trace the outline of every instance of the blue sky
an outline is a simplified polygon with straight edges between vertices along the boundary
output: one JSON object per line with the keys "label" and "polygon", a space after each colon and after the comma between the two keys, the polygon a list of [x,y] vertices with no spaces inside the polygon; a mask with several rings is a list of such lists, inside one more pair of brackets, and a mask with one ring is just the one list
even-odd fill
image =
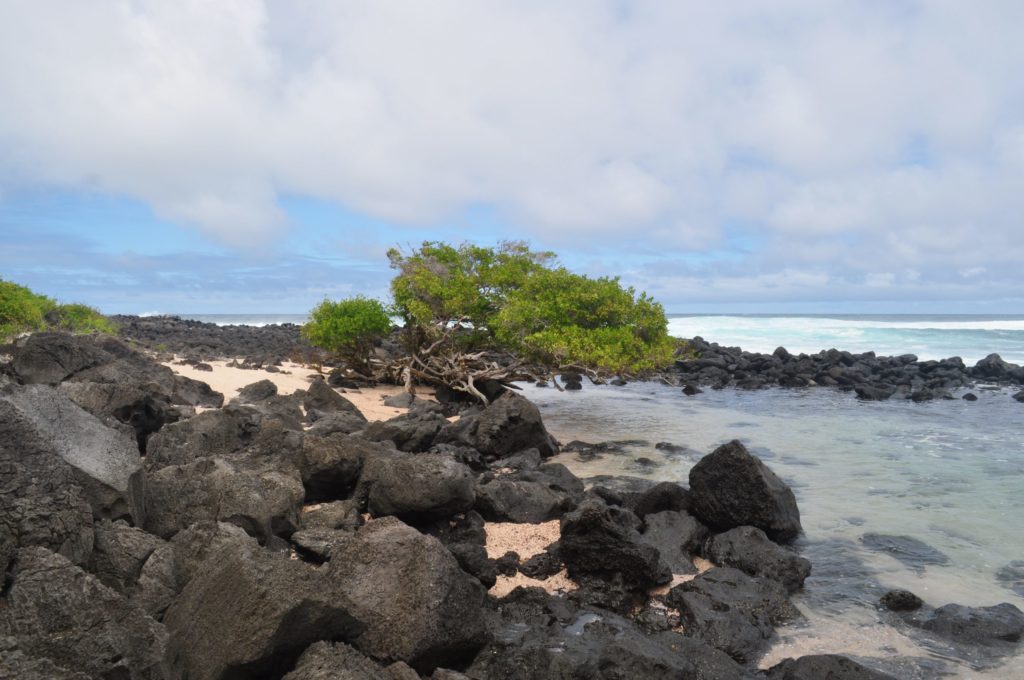
{"label": "blue sky", "polygon": [[1024,59],[1024,4],[1017,2],[736,2],[732,3],[603,1],[378,3],[257,1],[178,3],[138,1],[101,3],[0,3],[0,275],[61,299],[87,302],[109,312],[302,313],[325,296],[387,294],[386,248],[434,240],[489,242],[515,238],[558,253],[566,266],[595,275],[615,275],[662,300],[669,312],[1024,313],[1024,81],[1018,74]]}

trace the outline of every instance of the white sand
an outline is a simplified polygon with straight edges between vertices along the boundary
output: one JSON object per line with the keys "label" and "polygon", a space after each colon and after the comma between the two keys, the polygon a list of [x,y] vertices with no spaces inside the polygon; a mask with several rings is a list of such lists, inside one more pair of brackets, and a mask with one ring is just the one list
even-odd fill
{"label": "white sand", "polygon": [[[486,540],[485,546],[488,556],[493,559],[499,558],[509,551],[515,551],[523,561],[542,552],[549,545],[560,538],[560,524],[558,519],[538,524],[526,524],[490,522],[485,524]],[[489,592],[496,597],[503,597],[519,586],[543,588],[549,592],[566,592],[577,589],[577,585],[571,580],[564,569],[544,580],[531,578],[519,573],[511,577],[499,575],[496,583]]]}
{"label": "white sand", "polygon": [[[270,380],[277,386],[279,394],[286,395],[308,388],[312,380],[320,376],[314,370],[299,364],[285,362],[279,367],[281,372],[270,372],[260,369],[255,370],[230,367],[227,361],[207,361],[214,371],[201,371],[192,366],[169,363],[164,364],[180,375],[207,383],[213,389],[224,394],[226,402],[235,397],[241,388],[264,379]],[[343,395],[357,407],[369,421],[386,420],[406,412],[407,409],[384,406],[382,398],[403,392],[403,387],[387,385],[368,388],[362,388],[358,391],[344,390]],[[432,398],[432,391],[421,388],[416,395],[421,398]]]}

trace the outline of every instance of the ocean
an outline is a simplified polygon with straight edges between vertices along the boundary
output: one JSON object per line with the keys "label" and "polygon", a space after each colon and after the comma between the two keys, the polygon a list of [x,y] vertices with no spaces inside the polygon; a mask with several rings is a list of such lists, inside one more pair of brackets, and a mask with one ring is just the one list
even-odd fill
{"label": "ocean", "polygon": [[[1024,560],[1024,405],[1013,401],[1007,388],[975,389],[980,400],[860,402],[851,393],[828,389],[708,390],[694,397],[683,396],[678,388],[652,383],[632,383],[624,387],[587,385],[578,393],[523,385],[525,395],[537,403],[548,427],[562,442],[633,440],[621,453],[583,462],[570,452],[557,458],[582,478],[611,474],[684,482],[695,461],[725,441],[738,438],[794,488],[806,531],[797,546],[814,564],[814,571],[795,600],[805,619],[783,627],[764,664],[810,653],[844,653],[901,678],[912,680],[939,677],[1024,679],[1024,655],[991,661],[908,630],[879,625],[878,597],[891,588],[909,589],[935,607],[951,602],[978,607],[1009,601],[1024,610],[1024,582],[999,578],[1011,562]],[[794,353],[836,349],[894,355],[913,353],[923,360],[959,356],[970,365],[993,351],[1016,363],[1024,363],[1024,317],[958,316],[745,316],[671,315],[670,332],[680,337],[700,336],[723,345],[768,353],[781,345]],[[864,544],[865,534],[910,536],[944,555],[946,564],[907,563]],[[303,315],[194,317],[217,323],[303,322]],[[674,454],[655,447],[659,441],[685,447]]]}

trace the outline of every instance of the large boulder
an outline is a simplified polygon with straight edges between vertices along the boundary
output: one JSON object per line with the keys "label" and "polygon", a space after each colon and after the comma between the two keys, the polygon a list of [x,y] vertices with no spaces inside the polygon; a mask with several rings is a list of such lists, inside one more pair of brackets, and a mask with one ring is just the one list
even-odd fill
{"label": "large boulder", "polygon": [[950,564],[950,558],[944,553],[918,539],[909,536],[868,533],[861,536],[861,543],[870,550],[887,554],[918,572],[923,572],[927,566],[935,565],[941,566]]}
{"label": "large boulder", "polygon": [[733,440],[701,459],[690,471],[690,510],[698,518],[714,530],[723,531],[746,525],[754,526],[764,531],[774,541],[790,541],[802,532],[799,512],[793,491],[755,456],[749,453],[739,441]]}
{"label": "large boulder", "polygon": [[778,581],[791,593],[801,588],[811,569],[810,561],[772,542],[763,531],[754,527],[744,526],[716,535],[710,539],[705,547],[705,556],[717,565],[734,567],[752,576],[757,576]]}
{"label": "large boulder", "polygon": [[367,626],[351,643],[364,653],[380,660],[407,662],[421,672],[469,658],[486,642],[484,611],[485,591],[478,581],[464,572],[455,559],[436,538],[422,534],[392,516],[369,522],[339,544],[326,568],[330,588],[352,603],[352,613]]}
{"label": "large boulder", "polygon": [[309,502],[327,501],[347,498],[353,493],[366,461],[382,457],[391,458],[396,455],[395,450],[384,444],[367,440],[360,436],[335,433],[325,436],[306,435],[302,444],[301,454],[297,463]]}
{"label": "large boulder", "polygon": [[901,618],[910,625],[959,644],[991,647],[1016,646],[1024,635],[1024,612],[1011,603],[1002,603],[997,605],[985,607],[972,607],[956,604],[949,604],[936,608],[925,606],[913,611],[900,614]]}
{"label": "large boulder", "polygon": [[124,433],[108,427],[55,389],[40,384],[22,387],[10,386],[0,391],[0,436],[8,443],[0,445],[14,457],[39,456],[48,459],[50,465],[71,467],[75,482],[82,490],[97,518],[124,518],[139,522],[144,518],[144,481],[140,456],[135,442]]}
{"label": "large boulder", "polygon": [[54,385],[83,370],[114,360],[113,356],[97,346],[90,338],[62,333],[35,333],[26,340],[24,344],[16,350],[13,357],[12,366],[15,373],[23,384],[45,384]]}
{"label": "large boulder", "polygon": [[190,464],[164,467],[149,475],[148,481],[146,530],[166,539],[192,524],[204,520],[225,521],[240,526],[263,543],[274,535],[287,536],[297,529],[305,494],[298,471],[284,462],[237,455],[202,459]]}
{"label": "large boulder", "polygon": [[283,680],[396,680],[392,674],[345,643],[317,642],[310,646],[299,659],[293,671],[285,675]]}
{"label": "large boulder", "polygon": [[0,636],[0,678],[8,678],[20,680],[92,680],[89,676],[79,671],[62,667],[45,657],[41,658],[26,654],[20,649],[16,638],[4,636]]}
{"label": "large boulder", "polygon": [[799,612],[789,600],[783,587],[778,582],[749,576],[738,570],[725,567],[717,567],[704,572],[693,579],[672,588],[665,602],[680,611],[680,623],[686,635],[700,640],[727,653],[739,663],[751,664],[767,649],[776,625],[800,616]]}
{"label": "large boulder", "polygon": [[475,500],[473,474],[469,468],[444,454],[424,454],[415,455],[405,454],[371,457],[364,464],[359,483],[359,496],[366,498],[368,512],[375,517],[393,515],[413,524],[423,524],[435,519],[449,516],[471,509]]}
{"label": "large boulder", "polygon": [[633,680],[752,680],[755,676],[724,654],[698,641],[670,632],[648,636],[627,619],[606,611],[591,609],[577,609],[564,599],[550,596],[536,588],[518,588],[500,602],[500,616],[492,640],[466,671],[467,676],[476,680],[618,680],[626,678]]}
{"label": "large boulder", "polygon": [[366,418],[354,404],[328,385],[324,380],[313,380],[304,395],[303,406],[308,414],[315,411],[319,414],[346,413],[366,423]]}
{"label": "large boulder", "polygon": [[584,575],[596,576],[607,580],[619,576],[628,589],[642,589],[668,582],[671,578],[670,570],[661,559],[658,549],[644,541],[638,530],[640,520],[628,510],[608,506],[598,499],[588,499],[581,503],[576,510],[565,515],[561,520],[560,554],[571,576]]}
{"label": "large boulder", "polygon": [[848,658],[837,655],[810,655],[794,659],[787,659],[767,670],[767,680],[896,680],[891,676],[868,668]]}
{"label": "large boulder", "polygon": [[583,497],[584,487],[580,480],[561,464],[549,463],[533,469],[518,470],[507,474],[500,474],[479,485],[476,491],[476,507],[482,516],[491,521],[525,523],[538,523],[559,518],[576,507]]}
{"label": "large boulder", "polygon": [[145,453],[149,437],[167,424],[179,420],[182,414],[181,408],[172,405],[169,396],[148,386],[112,383],[80,382],[68,382],[60,384],[59,389],[73,401],[84,409],[102,420],[111,418],[132,428],[140,452]]}
{"label": "large boulder", "polygon": [[123,594],[130,593],[137,581],[144,565],[154,551],[166,544],[163,540],[138,528],[129,525],[121,520],[114,522],[105,519],[95,524],[95,539],[94,548],[88,568],[103,584]]}
{"label": "large boulder", "polygon": [[164,679],[166,634],[164,628],[123,597],[61,556],[41,547],[32,547],[20,550],[12,570],[11,584],[0,608],[0,635],[13,637],[21,651],[27,655],[47,659],[67,670],[79,671],[93,678],[124,678],[128,680]]}
{"label": "large boulder", "polygon": [[400,451],[411,452],[422,452],[428,450],[435,442],[439,434],[449,423],[440,413],[428,411],[406,413],[384,421],[375,421],[368,424],[362,432],[362,436],[372,441],[391,441]]}
{"label": "large boulder", "polygon": [[223,455],[240,450],[253,440],[259,429],[262,418],[254,408],[246,406],[230,406],[226,408],[207,411],[193,417],[167,425],[148,439],[145,463],[147,470],[151,472],[170,465],[184,465],[203,458]]}
{"label": "large boulder", "polygon": [[972,368],[970,372],[973,377],[977,379],[984,379],[1001,381],[1009,379],[1017,374],[1020,368],[1019,365],[1010,363],[1003,360],[999,354],[993,353],[978,361],[976,365]]}
{"label": "large boulder", "polygon": [[691,555],[698,550],[707,534],[707,529],[700,522],[684,511],[665,510],[660,512],[650,513],[644,518],[641,536],[642,541],[656,548],[664,561],[673,574],[687,575],[697,573]]}
{"label": "large boulder", "polygon": [[137,604],[147,613],[158,620],[162,619],[165,611],[198,571],[209,556],[225,549],[238,551],[255,549],[258,543],[237,526],[221,522],[206,521],[199,522],[180,532],[152,552],[143,565],[131,594],[131,600]]}
{"label": "large boulder", "polygon": [[509,390],[477,415],[465,416],[458,421],[445,426],[438,436],[438,441],[464,444],[475,448],[488,458],[497,459],[528,449],[535,448],[545,457],[553,455],[557,449],[555,441],[545,428],[538,409],[531,401]]}
{"label": "large boulder", "polygon": [[304,562],[290,559],[284,554],[236,546],[230,546],[209,555],[166,613],[164,621],[172,640],[171,660],[175,677],[186,677],[190,680],[218,680],[222,678],[263,678],[280,677],[294,667],[296,661],[309,645],[320,640],[349,640],[358,635],[363,626],[351,615],[349,604],[342,595],[324,588],[323,580],[317,570]]}

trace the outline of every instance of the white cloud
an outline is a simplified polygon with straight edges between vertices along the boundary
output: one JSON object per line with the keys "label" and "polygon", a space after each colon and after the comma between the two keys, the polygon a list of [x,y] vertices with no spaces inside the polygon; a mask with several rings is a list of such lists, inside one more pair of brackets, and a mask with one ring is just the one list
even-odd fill
{"label": "white cloud", "polygon": [[0,10],[0,191],[42,183],[102,190],[143,199],[159,213],[235,246],[259,245],[288,228],[277,197],[293,193],[331,200],[380,219],[428,225],[476,205],[492,206],[534,238],[570,246],[584,239],[651,252],[722,248],[737,222],[762,245],[749,264],[758,271],[721,288],[819,286],[835,280],[882,281],[877,275],[913,268],[924,278],[986,266],[978,281],[1024,258],[1019,216],[1024,213],[1024,83],[1018,72],[1024,48],[1016,33],[1024,21],[1024,4],[1012,1],[855,3],[796,0],[727,3],[566,0],[559,2],[339,2],[126,0],[87,4],[68,2],[4,3]]}

